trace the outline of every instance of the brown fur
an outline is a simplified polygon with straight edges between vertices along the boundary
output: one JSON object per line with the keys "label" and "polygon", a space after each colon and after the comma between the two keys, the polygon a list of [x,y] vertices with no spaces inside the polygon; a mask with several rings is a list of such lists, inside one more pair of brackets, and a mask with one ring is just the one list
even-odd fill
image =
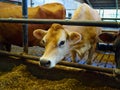
{"label": "brown fur", "polygon": [[[51,4],[47,4],[40,6],[29,8],[28,9],[28,18],[43,19],[65,19],[65,9],[63,5],[59,3],[49,3]],[[4,43],[12,44],[22,46],[22,24],[8,23],[0,23],[0,36],[4,39]],[[13,5],[14,4],[3,3],[1,2],[0,5],[0,18],[22,18],[22,10],[21,6]],[[30,46],[39,45],[39,41],[34,38],[32,34],[34,30],[38,28],[45,29],[45,30],[49,28],[51,26],[47,24],[29,24],[28,27],[28,41],[29,39],[28,44]],[[6,6],[4,8],[3,4]]]}
{"label": "brown fur", "polygon": [[[58,40],[61,35],[61,31],[63,28],[61,25],[57,24],[53,24],[49,30],[47,36],[46,35],[47,41],[46,43],[49,43],[49,41],[53,40],[53,45],[57,45],[57,42],[55,41],[59,41]],[[48,44],[48,46],[49,46],[49,45]]]}
{"label": "brown fur", "polygon": [[[70,46],[74,49],[71,51],[72,55],[72,61],[75,62],[75,58],[77,53],[82,59],[84,55],[87,51],[83,53],[81,51],[80,53],[76,50],[79,50],[84,47],[86,47],[85,45],[86,43],[88,47],[90,44],[90,48],[88,49],[89,55],[88,53],[88,58],[87,63],[90,64],[92,59],[93,54],[95,50],[97,41],[98,41],[98,36],[101,32],[101,28],[100,27],[96,27],[82,26],[76,26],[78,27],[74,26],[70,26],[72,27],[67,27],[70,32],[77,32],[81,34],[82,36],[82,40],[78,43],[74,45]],[[80,20],[80,21],[84,20],[84,21],[88,20],[99,21],[101,20],[97,12],[98,11],[96,11],[90,7],[86,4],[82,4],[75,12],[71,20]]]}

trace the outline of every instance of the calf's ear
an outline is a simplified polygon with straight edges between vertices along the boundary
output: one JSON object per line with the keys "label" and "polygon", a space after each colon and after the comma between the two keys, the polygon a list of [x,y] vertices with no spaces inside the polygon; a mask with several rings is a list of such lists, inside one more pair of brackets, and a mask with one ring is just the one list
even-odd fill
{"label": "calf's ear", "polygon": [[80,42],[82,38],[82,35],[76,32],[73,32],[69,34],[69,37],[71,44],[75,44]]}
{"label": "calf's ear", "polygon": [[37,29],[33,31],[33,36],[36,38],[40,40],[46,35],[47,31],[46,31],[42,29]]}

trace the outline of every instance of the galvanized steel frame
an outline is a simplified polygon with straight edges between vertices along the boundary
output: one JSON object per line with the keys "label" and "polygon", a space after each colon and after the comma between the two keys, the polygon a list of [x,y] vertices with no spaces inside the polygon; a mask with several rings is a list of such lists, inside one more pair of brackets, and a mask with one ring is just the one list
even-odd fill
{"label": "galvanized steel frame", "polygon": [[[117,28],[115,27],[119,28],[120,26],[120,22],[113,22],[97,21],[78,21],[62,20],[46,19],[22,19],[6,18],[2,18],[1,17],[0,22],[5,23],[25,23],[34,24],[32,23],[37,24],[47,24],[58,23],[66,25],[75,25],[79,26],[77,25],[84,26],[91,26],[106,27],[110,27]],[[96,67],[88,65],[84,65],[72,63],[63,62],[63,61],[58,64],[62,65],[78,68],[82,68],[95,71],[105,72],[110,73],[114,73],[112,72],[120,73],[117,68],[117,72],[116,71],[116,69],[104,68]],[[21,57],[26,59],[30,59],[39,60],[39,58],[34,56],[26,55],[21,55],[15,54],[0,50],[0,53],[3,54],[10,55],[18,57]],[[117,48],[116,50],[118,50]]]}
{"label": "galvanized steel frame", "polygon": [[5,23],[21,23],[36,24],[46,24],[59,23],[65,25],[69,25],[84,26],[93,26],[104,27],[108,27],[119,28],[120,26],[120,22],[114,22],[110,21],[112,22],[108,21],[110,22],[106,21],[91,21],[93,20],[89,21],[81,21],[71,20],[67,20],[53,19],[30,19],[16,18],[0,18],[0,22]]}

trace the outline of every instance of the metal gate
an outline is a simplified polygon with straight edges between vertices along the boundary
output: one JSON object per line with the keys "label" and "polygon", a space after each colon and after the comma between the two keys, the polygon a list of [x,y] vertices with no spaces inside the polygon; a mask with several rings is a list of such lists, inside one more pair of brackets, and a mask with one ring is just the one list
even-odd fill
{"label": "metal gate", "polygon": [[[23,0],[23,18],[19,19],[15,18],[0,18],[0,22],[3,23],[22,23],[23,25],[23,42],[24,52],[27,53],[28,51],[28,36],[27,25],[31,23],[38,24],[46,24],[59,23],[65,25],[74,25],[87,26],[91,26],[106,27],[120,28],[120,22],[113,22],[97,21],[78,21],[62,20],[44,19],[27,19],[27,0]],[[94,71],[104,72],[114,74],[112,73],[119,74],[120,74],[120,39],[119,37],[116,44],[115,55],[116,67],[114,68],[104,68],[90,65],[86,65],[77,63],[73,63],[62,61],[59,63],[57,64],[71,67],[80,68],[81,68]],[[37,56],[25,55],[23,53],[23,55],[10,52],[0,50],[0,54],[8,55],[9,56],[13,56],[20,57],[26,59],[30,59],[35,60],[37,61],[29,61],[31,62],[38,65],[39,56],[38,58]]]}

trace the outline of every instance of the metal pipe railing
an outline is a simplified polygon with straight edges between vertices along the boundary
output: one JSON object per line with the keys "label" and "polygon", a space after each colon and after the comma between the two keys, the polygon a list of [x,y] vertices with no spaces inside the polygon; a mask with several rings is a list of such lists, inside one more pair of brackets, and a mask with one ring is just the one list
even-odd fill
{"label": "metal pipe railing", "polygon": [[120,20],[120,18],[100,18],[103,20]]}
{"label": "metal pipe railing", "polygon": [[0,22],[5,23],[22,23],[37,24],[46,24],[59,23],[65,25],[69,25],[84,26],[90,26],[105,27],[110,27],[119,28],[120,26],[120,22],[114,22],[100,21],[81,21],[71,20],[67,20],[53,19],[26,19],[18,18],[20,19],[16,18],[0,18]]}
{"label": "metal pipe railing", "polygon": [[[96,67],[94,66],[88,65],[84,65],[76,63],[73,63],[65,61],[62,61],[57,64],[59,65],[68,66],[69,67],[80,68],[89,70],[93,71],[97,71],[102,72],[109,73],[113,74],[114,70],[115,69],[109,68]],[[40,63],[39,62],[39,57],[35,56],[27,55],[23,54],[19,54],[5,51],[0,50],[0,54],[3,55],[11,56],[20,57],[26,59],[30,59],[38,61],[37,63]],[[36,64],[38,65],[40,64]],[[34,62],[34,61],[33,60],[33,62]]]}
{"label": "metal pipe railing", "polygon": [[[24,19],[8,18],[0,18],[0,22],[5,23],[26,23],[33,24],[31,23],[38,24],[47,24],[58,23],[66,25],[72,25],[91,26],[106,27],[113,27],[117,28],[115,27],[119,28],[120,27],[120,23],[118,22],[112,22],[96,21],[77,21],[63,20],[47,19]],[[96,67],[88,65],[84,65],[75,63],[72,63],[64,62],[63,61],[57,64],[73,67],[78,68],[82,68],[84,69],[97,71],[111,73],[115,72],[115,70],[111,68],[106,68]],[[32,59],[37,60],[40,58],[38,57],[28,55],[24,55],[23,53],[23,55],[11,53],[10,52],[2,51],[0,49],[0,54],[2,54],[10,56],[14,56],[23,58],[28,59]],[[119,69],[118,71],[117,69],[117,73],[120,73]]]}

